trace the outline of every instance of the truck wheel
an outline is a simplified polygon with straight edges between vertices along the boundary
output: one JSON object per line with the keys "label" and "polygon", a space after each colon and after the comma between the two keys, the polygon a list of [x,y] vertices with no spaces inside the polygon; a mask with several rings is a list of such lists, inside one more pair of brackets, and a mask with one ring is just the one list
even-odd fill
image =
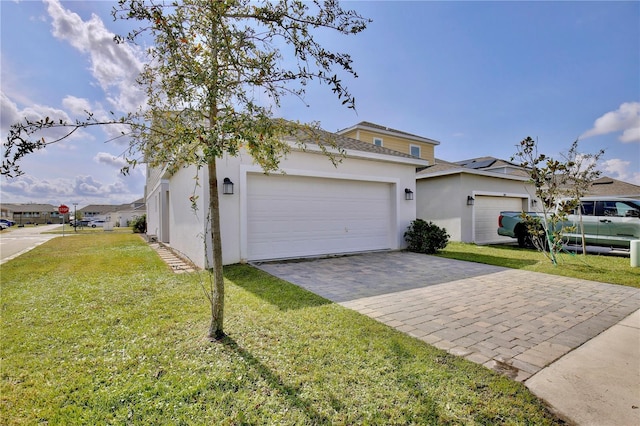
{"label": "truck wheel", "polygon": [[519,226],[516,231],[516,235],[519,248],[526,248],[530,243],[530,239],[528,234],[524,228],[520,226]]}

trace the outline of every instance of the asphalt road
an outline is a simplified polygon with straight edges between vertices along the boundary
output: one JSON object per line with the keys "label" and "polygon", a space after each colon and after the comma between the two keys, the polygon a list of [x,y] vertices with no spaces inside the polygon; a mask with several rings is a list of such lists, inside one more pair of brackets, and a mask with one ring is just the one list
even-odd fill
{"label": "asphalt road", "polygon": [[47,241],[61,235],[53,234],[43,234],[43,232],[50,231],[60,227],[61,225],[58,224],[54,225],[42,225],[35,227],[29,227],[19,228],[15,226],[0,232],[0,265],[30,250]]}

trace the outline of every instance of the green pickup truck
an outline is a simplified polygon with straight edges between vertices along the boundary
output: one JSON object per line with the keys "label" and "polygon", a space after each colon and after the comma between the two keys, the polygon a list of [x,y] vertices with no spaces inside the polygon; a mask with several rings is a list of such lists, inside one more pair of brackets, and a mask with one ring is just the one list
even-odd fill
{"label": "green pickup truck", "polygon": [[[580,199],[579,207],[582,212],[582,223],[584,230],[586,245],[629,249],[631,240],[640,239],[640,200],[627,198],[607,197],[587,197]],[[514,212],[502,211],[499,216],[497,233],[502,236],[516,238],[520,247],[526,247],[528,238],[526,228],[522,222],[522,212]],[[581,244],[580,214],[577,208],[568,218],[566,225],[575,227],[572,232],[563,234],[569,244]],[[529,211],[529,215],[535,216],[541,214]]]}

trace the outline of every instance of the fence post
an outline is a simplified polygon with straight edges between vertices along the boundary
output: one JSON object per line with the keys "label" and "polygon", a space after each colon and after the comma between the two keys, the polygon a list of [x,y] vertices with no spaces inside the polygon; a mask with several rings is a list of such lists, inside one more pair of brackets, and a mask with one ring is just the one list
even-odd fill
{"label": "fence post", "polygon": [[630,241],[630,266],[633,267],[640,267],[640,240],[634,240]]}

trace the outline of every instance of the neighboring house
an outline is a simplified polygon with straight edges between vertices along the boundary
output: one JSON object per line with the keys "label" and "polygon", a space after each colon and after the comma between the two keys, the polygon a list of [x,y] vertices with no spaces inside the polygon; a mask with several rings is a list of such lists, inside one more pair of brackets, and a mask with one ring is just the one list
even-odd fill
{"label": "neighboring house", "polygon": [[107,215],[116,210],[118,206],[112,205],[102,205],[90,204],[76,211],[83,220],[107,220]]}
{"label": "neighboring house", "polygon": [[405,153],[428,161],[430,165],[434,164],[435,158],[434,148],[441,143],[440,142],[424,137],[411,134],[369,122],[364,121],[355,125],[337,132],[337,134],[364,142],[371,143],[378,146]]}
{"label": "neighboring house", "polygon": [[511,242],[511,238],[498,236],[496,231],[499,212],[504,210],[513,211],[531,210],[535,208],[535,191],[528,178],[520,173],[521,169],[509,164],[498,164],[488,161],[484,163],[489,169],[464,167],[468,162],[452,163],[437,158],[435,164],[416,173],[416,201],[417,217],[432,222],[446,229],[453,241],[471,242],[479,244]]}
{"label": "neighboring house", "polygon": [[134,219],[141,216],[146,213],[146,207],[144,199],[139,199],[133,202],[119,205],[88,205],[78,210],[79,216],[84,220],[103,220],[116,226],[128,226],[129,222]]}
{"label": "neighboring house", "polygon": [[[416,218],[415,191],[415,170],[428,164],[426,160],[371,144],[319,130],[320,139],[335,138],[336,145],[345,151],[346,156],[336,168],[314,143],[308,142],[305,150],[300,149],[292,138],[287,138],[292,150],[280,164],[283,173],[276,172],[266,175],[244,149],[236,157],[227,155],[217,160],[220,220],[224,264],[252,261],[350,253],[374,250],[399,249],[406,247],[403,235],[410,222]],[[147,234],[169,245],[200,267],[205,266],[205,242],[210,247],[210,237],[205,224],[209,199],[205,190],[208,177],[205,169],[196,170],[194,166],[180,169],[173,176],[164,169],[148,167],[146,187]],[[223,193],[224,180],[233,184],[232,193]],[[197,175],[200,185],[193,180]]]}
{"label": "neighboring house", "polygon": [[113,211],[107,214],[107,220],[113,223],[117,226],[123,227],[130,226],[130,222],[146,214],[146,205],[143,198],[139,199],[132,203],[119,206]]}
{"label": "neighboring house", "polygon": [[5,205],[0,205],[0,219],[5,219],[13,221],[13,212],[12,208]]}
{"label": "neighboring house", "polygon": [[613,196],[640,199],[640,185],[637,185],[614,179],[606,176],[603,176],[593,182],[588,191],[588,196]]}
{"label": "neighboring house", "polygon": [[[434,223],[445,228],[451,236],[451,240],[481,244],[511,242],[512,239],[497,235],[497,221],[500,211],[541,211],[541,206],[535,195],[535,188],[529,181],[528,172],[522,167],[510,162],[492,157],[481,157],[451,163],[437,158],[435,164],[417,172],[416,195],[417,217]],[[593,182],[585,196],[605,195],[640,198],[640,186],[606,177],[602,177]]]}
{"label": "neighboring house", "polygon": [[528,177],[529,175],[526,169],[514,163],[513,163],[493,157],[487,156],[483,157],[454,162],[458,165],[468,169],[480,170],[490,172],[500,173],[519,176]]}
{"label": "neighboring house", "polygon": [[56,206],[48,204],[25,203],[21,204],[2,204],[2,210],[7,212],[12,211],[12,220],[16,222],[17,225],[34,224],[60,223],[63,215],[59,214]]}

